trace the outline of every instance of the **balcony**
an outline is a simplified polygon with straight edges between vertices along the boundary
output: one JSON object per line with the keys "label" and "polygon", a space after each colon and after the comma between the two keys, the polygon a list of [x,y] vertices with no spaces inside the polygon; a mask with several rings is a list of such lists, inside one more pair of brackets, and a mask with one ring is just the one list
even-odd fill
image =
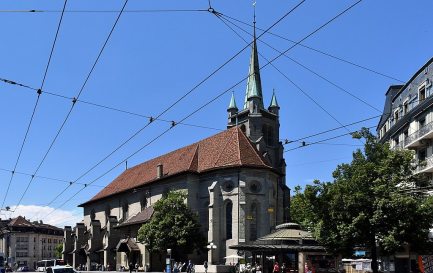
{"label": "balcony", "polygon": [[418,161],[418,165],[416,170],[415,171],[416,175],[418,173],[433,173],[433,155],[429,157],[422,161]]}
{"label": "balcony", "polygon": [[422,140],[424,139],[428,139],[433,138],[433,122],[430,122],[422,127],[417,131],[406,137],[404,141],[404,146],[407,148],[415,148],[422,145]]}

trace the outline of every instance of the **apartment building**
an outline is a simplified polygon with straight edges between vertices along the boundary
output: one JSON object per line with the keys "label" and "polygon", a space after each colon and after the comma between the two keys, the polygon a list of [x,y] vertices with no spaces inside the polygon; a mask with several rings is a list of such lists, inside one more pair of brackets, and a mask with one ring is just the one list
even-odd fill
{"label": "apartment building", "polygon": [[432,87],[433,75],[433,57],[417,71],[405,85],[396,85],[390,86],[386,94],[385,104],[382,116],[377,127],[377,134],[382,142],[389,141],[391,148],[398,149],[407,149],[414,150],[416,159],[419,163],[417,168],[416,173],[426,173],[431,176],[433,172],[433,91]]}
{"label": "apartment building", "polygon": [[55,249],[58,244],[63,243],[63,229],[58,228],[41,222],[32,222],[19,215],[17,218],[9,219],[0,219],[0,252],[5,253],[5,259],[10,266],[27,266],[31,269],[36,267],[36,261],[55,258]]}

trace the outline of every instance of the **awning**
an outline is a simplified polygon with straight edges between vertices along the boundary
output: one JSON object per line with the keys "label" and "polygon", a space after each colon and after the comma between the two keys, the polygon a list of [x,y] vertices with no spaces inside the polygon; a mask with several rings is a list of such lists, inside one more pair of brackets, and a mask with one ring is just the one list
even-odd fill
{"label": "awning", "polygon": [[116,248],[117,252],[125,252],[140,251],[140,250],[136,243],[134,239],[130,238],[125,238],[127,239],[121,239],[117,245]]}
{"label": "awning", "polygon": [[233,245],[228,247],[231,249],[245,250],[252,251],[267,251],[271,252],[280,251],[297,251],[308,252],[312,251],[313,252],[326,252],[325,248],[323,246],[315,245],[290,245],[268,244],[247,244],[245,245]]}
{"label": "awning", "polygon": [[114,227],[115,228],[121,228],[126,226],[135,225],[140,225],[150,220],[154,212],[154,210],[152,206],[144,209],[144,210],[129,218],[120,224]]}

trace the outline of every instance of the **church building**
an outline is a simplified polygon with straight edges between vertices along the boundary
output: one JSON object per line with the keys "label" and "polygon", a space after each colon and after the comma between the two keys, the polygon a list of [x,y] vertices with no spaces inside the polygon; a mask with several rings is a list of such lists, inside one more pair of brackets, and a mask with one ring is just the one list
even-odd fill
{"label": "church building", "polygon": [[[63,258],[75,267],[85,266],[89,271],[99,264],[110,270],[118,269],[122,266],[128,267],[128,263],[138,264],[140,269],[161,271],[161,266],[156,257],[152,257],[144,245],[136,240],[138,231],[142,224],[151,219],[153,212],[153,204],[171,190],[184,190],[187,194],[186,203],[192,211],[197,212],[203,233],[209,244],[213,243],[217,248],[200,255],[190,255],[194,264],[202,264],[205,260],[212,264],[223,264],[231,262],[223,258],[238,252],[228,246],[247,244],[273,231],[276,226],[288,221],[289,213],[290,190],[285,183],[285,162],[283,156],[283,146],[279,139],[279,106],[274,93],[270,100],[269,107],[265,108],[261,82],[256,41],[253,40],[245,98],[240,110],[237,105],[233,94],[228,107],[228,122],[226,130],[190,145],[152,159],[126,170],[92,198],[79,206],[84,208],[84,220],[73,227],[65,227]],[[148,264],[156,268],[147,268]]]}

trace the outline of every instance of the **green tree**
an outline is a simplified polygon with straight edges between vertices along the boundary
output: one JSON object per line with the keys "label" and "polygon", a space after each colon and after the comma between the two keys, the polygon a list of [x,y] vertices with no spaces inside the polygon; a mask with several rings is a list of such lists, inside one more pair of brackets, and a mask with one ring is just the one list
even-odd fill
{"label": "green tree", "polygon": [[154,213],[150,221],[142,225],[138,232],[138,240],[146,245],[149,251],[155,253],[165,253],[167,249],[172,249],[173,258],[185,259],[187,254],[192,253],[194,250],[203,251],[206,245],[206,241],[200,230],[200,226],[197,215],[190,210],[185,203],[186,194],[178,191],[172,191],[166,196],[156,202],[154,206]]}
{"label": "green tree", "polygon": [[369,249],[371,253],[373,273],[378,273],[377,254],[377,246],[386,253],[392,253],[400,249],[404,246],[409,246],[412,251],[423,251],[429,247],[428,236],[429,229],[433,222],[433,197],[420,190],[427,186],[428,180],[423,176],[414,174],[415,166],[412,152],[405,150],[390,150],[388,143],[380,143],[366,128],[353,136],[365,140],[364,150],[355,150],[351,164],[340,164],[333,173],[334,183],[315,181],[313,185],[307,185],[304,193],[299,193],[292,199],[304,201],[291,204],[296,206],[300,204],[309,209],[309,213],[304,213],[302,223],[314,223],[310,228],[322,243],[331,251],[346,255],[352,253],[355,246],[360,246]]}
{"label": "green tree", "polygon": [[63,248],[63,244],[61,243],[60,243],[56,245],[55,248],[55,254],[56,258],[61,259],[62,257]]}

